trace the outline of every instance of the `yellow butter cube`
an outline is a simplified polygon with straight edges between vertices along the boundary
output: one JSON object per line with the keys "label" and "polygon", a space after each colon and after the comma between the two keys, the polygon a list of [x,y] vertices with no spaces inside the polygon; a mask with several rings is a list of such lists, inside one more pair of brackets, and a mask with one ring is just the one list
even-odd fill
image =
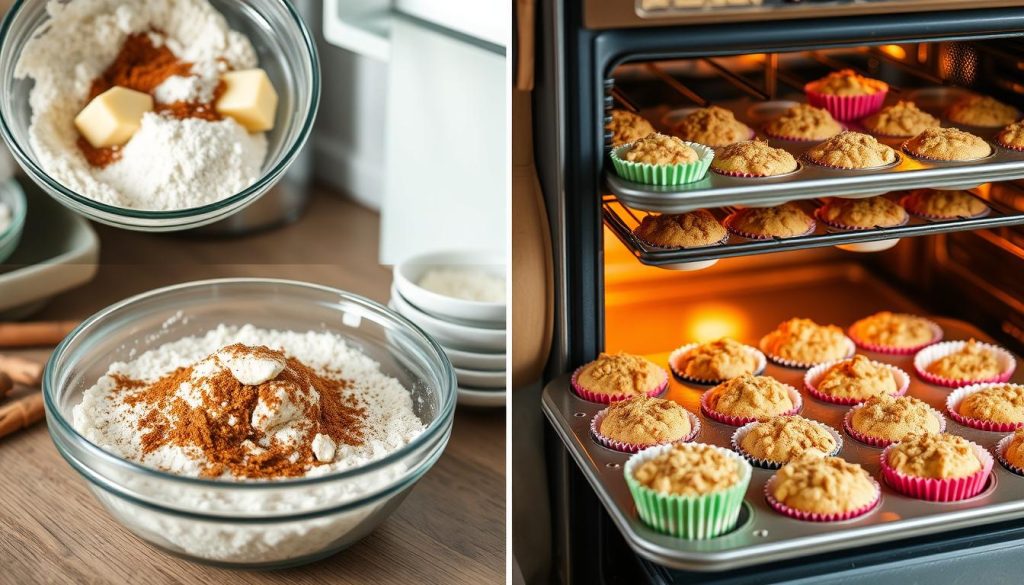
{"label": "yellow butter cube", "polygon": [[273,129],[278,96],[267,74],[261,68],[226,72],[220,77],[225,84],[225,90],[217,102],[215,107],[220,114],[232,118],[251,132],[261,132]]}
{"label": "yellow butter cube", "polygon": [[153,98],[147,94],[119,86],[115,86],[94,98],[86,106],[74,119],[75,126],[84,138],[95,148],[124,145],[140,127],[142,117],[145,113],[153,110],[154,105]]}

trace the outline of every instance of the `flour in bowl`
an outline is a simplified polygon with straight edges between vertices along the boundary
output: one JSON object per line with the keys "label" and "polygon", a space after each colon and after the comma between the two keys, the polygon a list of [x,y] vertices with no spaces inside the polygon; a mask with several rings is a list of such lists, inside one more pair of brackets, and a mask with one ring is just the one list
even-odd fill
{"label": "flour in bowl", "polygon": [[423,288],[435,293],[459,299],[482,302],[503,303],[506,299],[506,280],[501,277],[480,269],[458,268],[435,268],[427,271],[417,284]]}

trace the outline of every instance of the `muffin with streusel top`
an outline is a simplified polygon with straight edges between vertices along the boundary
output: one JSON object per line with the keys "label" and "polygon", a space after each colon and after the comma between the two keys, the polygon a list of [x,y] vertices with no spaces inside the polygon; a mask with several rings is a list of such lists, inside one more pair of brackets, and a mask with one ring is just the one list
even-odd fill
{"label": "muffin with streusel top", "polygon": [[656,364],[640,356],[620,352],[613,354],[602,353],[598,359],[579,368],[573,376],[572,383],[576,393],[589,400],[608,403],[639,395],[655,395],[667,388],[668,378],[667,373]]}
{"label": "muffin with streusel top", "polygon": [[751,140],[736,143],[723,147],[718,150],[710,168],[721,174],[754,177],[767,177],[790,173],[797,170],[798,164],[795,158],[786,150],[769,146],[765,141]]}
{"label": "muffin with streusel top", "polygon": [[791,416],[777,416],[752,423],[737,431],[734,437],[734,443],[737,448],[757,465],[769,467],[779,466],[805,454],[823,456],[834,454],[841,447],[836,437],[825,425],[798,415]]}
{"label": "muffin with streusel top", "polygon": [[823,78],[806,84],[804,89],[809,103],[813,106],[826,108],[836,119],[844,121],[857,120],[874,113],[881,108],[888,91],[888,85],[881,81],[865,77],[849,69],[833,72]]}
{"label": "muffin with streusel top", "polygon": [[679,214],[647,215],[634,230],[634,234],[641,240],[649,245],[666,248],[692,248],[713,245],[722,242],[727,236],[727,231],[707,209]]}
{"label": "muffin with streusel top", "polygon": [[1003,373],[1005,367],[996,351],[979,343],[973,339],[969,339],[962,347],[935,360],[925,366],[925,371],[942,379],[968,381],[982,381],[992,379]]}
{"label": "muffin with streusel top", "polygon": [[729,338],[725,338],[714,341],[690,346],[686,351],[677,350],[669,356],[669,365],[674,374],[681,379],[711,383],[717,383],[746,374],[758,374],[763,365],[763,355],[756,349]]}
{"label": "muffin with streusel top", "polygon": [[769,358],[786,365],[801,367],[807,367],[848,357],[852,352],[852,343],[844,334],[842,329],[834,325],[820,325],[809,319],[803,318],[794,318],[783,322],[773,331],[762,338],[761,348]]}
{"label": "muffin with streusel top", "polygon": [[682,139],[716,148],[752,139],[754,132],[749,127],[737,120],[731,111],[717,106],[712,106],[696,110],[680,121],[674,129],[674,133]]}
{"label": "muffin with streusel top", "polygon": [[780,469],[769,481],[766,487],[769,502],[775,510],[794,517],[822,520],[838,520],[848,518],[868,512],[879,499],[879,486],[861,466],[833,456],[825,457],[805,455],[792,460]]}
{"label": "muffin with streusel top", "polygon": [[852,323],[849,331],[850,337],[859,345],[873,351],[880,351],[886,353],[906,353],[937,341],[941,338],[942,332],[934,322],[912,314],[881,311]]}
{"label": "muffin with streusel top", "polygon": [[620,155],[623,160],[639,164],[662,165],[672,165],[696,162],[700,156],[695,150],[679,138],[658,133],[652,133],[632,143],[632,146],[624,150]]}
{"label": "muffin with streusel top", "polygon": [[961,478],[975,473],[981,469],[983,464],[979,459],[972,443],[962,437],[947,433],[919,433],[910,436],[892,446],[888,451],[885,463],[895,471],[911,477],[938,479]]}
{"label": "muffin with streusel top", "polygon": [[975,217],[983,215],[988,211],[988,207],[984,202],[967,191],[954,190],[915,189],[903,196],[900,202],[910,213],[926,217],[940,219],[951,219],[961,217]]}
{"label": "muffin with streusel top", "polygon": [[634,182],[652,185],[678,185],[699,181],[705,177],[714,155],[713,149],[699,144],[689,144],[674,136],[669,136],[654,132],[634,142],[612,149],[610,153],[611,161],[618,176]]}
{"label": "muffin with streusel top", "polygon": [[823,78],[808,84],[812,91],[822,94],[840,96],[854,96],[871,95],[881,92],[887,91],[888,87],[886,83],[860,75],[851,69],[845,69],[838,71],[831,72]]}
{"label": "muffin with streusel top", "polygon": [[688,437],[694,429],[688,412],[674,401],[643,395],[638,395],[625,400],[615,402],[595,419],[595,430],[600,438],[605,439],[610,445],[620,444],[638,447],[667,443],[682,440]]}
{"label": "muffin with streusel top", "polygon": [[901,100],[895,104],[884,108],[878,112],[866,118],[863,122],[864,127],[876,135],[898,137],[907,137],[914,136],[927,129],[940,126],[940,121],[933,116],[921,110],[912,102]]}
{"label": "muffin with streusel top", "polygon": [[1024,121],[1011,123],[1004,128],[996,135],[996,142],[1002,147],[1013,150],[1024,150]]}
{"label": "muffin with streusel top", "polygon": [[1024,475],[1024,428],[1015,431],[999,453],[1002,460],[1007,464],[1013,468],[1012,470],[1020,475]]}
{"label": "muffin with streusel top", "polygon": [[822,207],[817,212],[818,218],[830,225],[843,229],[864,229],[878,227],[892,227],[902,225],[907,222],[908,218],[907,212],[900,206],[887,198],[880,196],[856,199],[832,198]]}
{"label": "muffin with streusel top", "polygon": [[725,224],[729,230],[744,237],[755,239],[786,238],[805,235],[814,230],[815,224],[813,218],[804,212],[797,204],[789,202],[779,206],[764,208],[747,208],[739,210],[727,217]]}
{"label": "muffin with streusel top", "polygon": [[610,143],[613,148],[634,142],[656,131],[648,120],[630,111],[615,108],[611,112],[611,119],[604,128],[611,133]]}
{"label": "muffin with streusel top", "polygon": [[959,100],[947,109],[946,116],[949,120],[959,124],[981,127],[1000,127],[1013,123],[1021,116],[1021,112],[1016,108],[988,96],[970,95]]}
{"label": "muffin with streusel top", "polygon": [[884,446],[901,440],[910,435],[923,432],[938,433],[944,429],[944,421],[940,413],[921,400],[910,396],[893,396],[889,394],[881,394],[868,399],[858,406],[851,409],[844,419],[844,425],[849,433],[859,440],[878,446]]}
{"label": "muffin with streusel top", "polygon": [[990,155],[992,151],[991,146],[983,139],[972,134],[956,128],[929,128],[904,143],[903,150],[915,157],[945,161],[967,161],[980,159]]}
{"label": "muffin with streusel top", "polygon": [[1012,384],[992,384],[984,386],[976,391],[967,392],[954,407],[959,415],[977,421],[1010,425],[1024,425],[1024,385]]}
{"label": "muffin with streusel top", "polygon": [[821,366],[825,371],[812,370],[807,376],[807,385],[812,394],[824,400],[846,404],[862,401],[875,396],[884,395],[894,395],[900,392],[902,385],[896,374],[890,366],[869,359],[859,354],[849,359],[838,362],[830,366]]}
{"label": "muffin with streusel top", "polygon": [[827,110],[806,104],[798,104],[768,123],[764,128],[766,134],[778,139],[800,141],[821,141],[836,135],[843,131],[843,127]]}
{"label": "muffin with streusel top", "polygon": [[702,408],[705,413],[719,421],[735,425],[744,424],[761,418],[794,413],[800,406],[799,393],[793,388],[769,376],[756,376],[745,374],[722,383],[706,392],[701,398]]}
{"label": "muffin with streusel top", "polygon": [[895,150],[886,145],[879,143],[875,137],[861,133],[846,131],[823,142],[809,149],[805,155],[808,160],[818,165],[843,169],[868,169],[882,167],[896,163],[899,159]]}

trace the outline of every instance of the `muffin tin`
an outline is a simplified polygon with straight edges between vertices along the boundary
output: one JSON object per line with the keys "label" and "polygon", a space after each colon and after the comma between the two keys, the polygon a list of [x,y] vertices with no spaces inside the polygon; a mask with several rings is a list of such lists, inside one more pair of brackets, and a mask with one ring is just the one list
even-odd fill
{"label": "muffin tin", "polygon": [[[586,401],[570,391],[568,374],[550,382],[541,398],[544,412],[615,523],[636,553],[654,562],[675,568],[702,571],[718,571],[806,556],[810,550],[817,554],[1024,517],[1024,477],[1017,476],[1001,465],[995,465],[988,484],[980,496],[954,503],[933,503],[902,496],[881,481],[880,449],[859,442],[843,432],[844,443],[839,455],[866,468],[883,485],[881,506],[856,520],[828,523],[805,522],[785,517],[772,510],[763,495],[764,485],[775,471],[755,468],[738,526],[726,535],[703,541],[682,540],[656,532],[640,522],[623,476],[623,466],[630,455],[602,447],[590,434],[591,418],[606,405]],[[801,415],[842,430],[842,419],[850,407],[822,402],[805,395]],[[728,447],[736,427],[725,425],[701,415],[702,428],[695,441]],[[923,400],[943,413],[949,389],[926,384],[913,374],[908,394]],[[706,388],[672,381],[664,396],[683,404],[690,412],[699,413],[699,400]],[[992,451],[1005,434],[971,429],[948,419],[947,431],[964,437]],[[975,339],[991,341],[983,332],[965,322],[937,317],[947,339]],[[765,373],[801,389],[805,370],[786,368],[770,363]],[[859,350],[869,358],[912,372],[913,355],[890,355]],[[667,368],[668,352],[647,357]],[[1010,382],[1022,383],[1024,374],[1019,368]]]}

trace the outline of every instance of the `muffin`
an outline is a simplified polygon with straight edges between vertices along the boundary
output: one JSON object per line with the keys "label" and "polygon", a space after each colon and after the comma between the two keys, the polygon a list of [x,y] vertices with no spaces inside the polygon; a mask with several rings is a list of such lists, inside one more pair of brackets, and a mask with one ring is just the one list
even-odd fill
{"label": "muffin", "polygon": [[718,383],[747,374],[756,375],[765,367],[765,359],[762,353],[754,348],[740,343],[730,338],[725,338],[710,342],[684,346],[673,352],[669,358],[670,369],[677,378],[686,381],[695,381],[701,383]]}
{"label": "muffin", "polygon": [[1007,436],[998,443],[996,448],[996,452],[1003,464],[1010,470],[1019,475],[1024,475],[1024,429],[1018,429],[1012,434]]}
{"label": "muffin", "polygon": [[870,398],[850,410],[844,418],[844,427],[850,435],[862,442],[875,446],[885,446],[901,440],[910,435],[923,432],[938,433],[945,429],[945,422],[941,414],[926,403],[911,396],[894,396],[887,394],[881,394]]}
{"label": "muffin", "polygon": [[881,81],[861,76],[850,69],[833,72],[821,79],[808,83],[804,88],[810,105],[827,109],[837,120],[846,121],[859,119],[878,111],[884,102],[889,86]]}
{"label": "muffin", "polygon": [[798,164],[795,158],[785,150],[769,146],[765,141],[751,140],[736,143],[726,146],[718,150],[710,168],[721,174],[748,177],[767,177],[790,173],[797,170]]}
{"label": "muffin", "polygon": [[809,319],[801,318],[793,318],[782,323],[773,331],[762,338],[761,349],[768,357],[781,364],[793,367],[808,367],[848,357],[852,352],[852,344],[839,327],[832,325],[820,325]]}
{"label": "muffin", "polygon": [[957,128],[929,128],[904,143],[903,148],[906,152],[916,157],[944,161],[967,161],[980,159],[989,156],[992,151],[991,146],[981,138]]}
{"label": "muffin", "polygon": [[941,339],[942,332],[938,325],[927,319],[910,314],[881,311],[856,321],[849,329],[849,335],[857,345],[871,351],[902,354],[912,352]]}
{"label": "muffin", "polygon": [[774,510],[789,516],[805,520],[828,521],[844,520],[865,514],[876,506],[880,498],[880,487],[861,466],[833,456],[825,457],[805,455],[791,461],[781,468],[768,482],[765,487],[767,498]]}
{"label": "muffin", "polygon": [[665,371],[652,362],[640,356],[620,352],[615,354],[602,353],[598,359],[579,368],[573,375],[572,386],[581,397],[596,402],[609,403],[639,395],[653,396],[661,393],[667,387],[668,377]]}
{"label": "muffin", "polygon": [[711,213],[706,210],[699,210],[682,214],[646,215],[634,230],[636,237],[649,245],[666,248],[691,248],[708,246],[720,243],[727,237],[727,231]]}
{"label": "muffin", "polygon": [[961,437],[946,433],[921,433],[911,435],[885,449],[881,459],[883,476],[888,484],[896,490],[911,497],[931,501],[954,501],[974,496],[984,488],[993,460],[983,448]]}
{"label": "muffin", "polygon": [[673,136],[669,136],[654,132],[632,143],[613,148],[610,155],[616,174],[625,179],[636,182],[653,185],[677,185],[701,180],[705,176],[714,154],[710,148],[699,144],[689,144]]}
{"label": "muffin", "polygon": [[827,110],[804,104],[800,104],[791,108],[784,113],[767,124],[764,129],[766,134],[779,139],[801,141],[821,141],[836,135],[843,131],[843,126],[833,118]]}
{"label": "muffin", "polygon": [[623,151],[621,158],[626,161],[640,164],[659,165],[671,165],[692,163],[697,161],[699,157],[698,153],[690,146],[678,138],[657,133],[651,133],[633,142],[631,147]]}
{"label": "muffin", "polygon": [[795,413],[799,410],[801,403],[799,393],[793,388],[769,376],[756,376],[745,374],[722,383],[706,392],[701,397],[702,410],[709,416],[721,422],[738,426],[761,418]]}
{"label": "muffin", "polygon": [[747,208],[739,210],[728,216],[725,221],[726,227],[732,232],[747,238],[756,239],[785,238],[806,235],[814,230],[815,224],[813,219],[794,203],[787,203],[778,206],[766,208]]}
{"label": "muffin", "polygon": [[593,420],[592,429],[596,438],[607,447],[628,452],[634,452],[649,446],[686,440],[695,434],[697,419],[674,401],[642,395],[638,395],[631,398],[614,403],[596,416]]}
{"label": "muffin", "polygon": [[966,385],[973,382],[1006,381],[1013,370],[1013,357],[994,346],[971,340],[964,342],[960,341],[935,344],[920,351],[915,358],[915,368],[925,381],[955,387]]}
{"label": "muffin", "polygon": [[821,400],[842,404],[855,404],[875,396],[903,394],[910,379],[893,366],[873,361],[861,355],[856,355],[851,358],[832,364],[824,364],[810,370],[805,377],[805,385],[810,393]]}
{"label": "muffin", "polygon": [[693,112],[680,121],[674,129],[676,135],[685,140],[717,148],[743,141],[750,140],[754,134],[752,129],[737,120],[732,112],[717,106],[710,106]]}
{"label": "muffin", "polygon": [[614,108],[611,112],[611,120],[604,128],[611,133],[610,145],[616,147],[635,142],[655,132],[653,125],[646,119],[630,111]]}
{"label": "muffin", "polygon": [[964,425],[983,430],[999,432],[1007,432],[1024,427],[1024,385],[1004,383],[990,383],[968,386],[960,389],[950,395],[947,401],[947,409],[954,420]]}
{"label": "muffin", "polygon": [[915,189],[902,197],[900,202],[906,210],[915,215],[936,219],[952,219],[962,217],[978,217],[988,212],[988,206],[982,201],[968,192],[960,190],[947,190]]}
{"label": "muffin", "polygon": [[1014,122],[1022,115],[1018,109],[987,96],[969,95],[956,102],[946,110],[946,117],[950,120],[959,124],[982,127],[998,127],[1005,126]]}
{"label": "muffin", "polygon": [[996,137],[996,142],[1002,147],[1013,150],[1024,150],[1024,122],[1014,122],[1001,130]]}
{"label": "muffin", "polygon": [[810,454],[822,457],[837,453],[841,446],[841,440],[836,433],[823,424],[797,415],[791,416],[778,416],[751,423],[737,430],[733,437],[733,447],[759,467],[776,468],[802,455]]}
{"label": "muffin", "polygon": [[895,150],[879,142],[872,136],[860,133],[847,131],[839,134],[811,148],[805,155],[808,160],[818,165],[842,169],[868,169],[886,166],[896,163],[899,159]]}
{"label": "muffin", "polygon": [[892,227],[902,225],[908,221],[908,214],[901,206],[882,196],[855,199],[831,198],[817,213],[818,218],[830,225],[843,229],[868,229],[876,227]]}
{"label": "muffin", "polygon": [[648,448],[632,456],[624,465],[624,476],[641,520],[656,531],[687,539],[707,539],[723,534],[735,527],[751,476],[751,466],[737,454],[716,446],[701,444],[675,444]]}
{"label": "muffin", "polygon": [[940,121],[933,116],[919,109],[913,102],[905,101],[900,101],[896,104],[884,108],[877,113],[863,120],[863,126],[875,135],[898,137],[909,137],[914,136],[927,129],[940,126]]}

